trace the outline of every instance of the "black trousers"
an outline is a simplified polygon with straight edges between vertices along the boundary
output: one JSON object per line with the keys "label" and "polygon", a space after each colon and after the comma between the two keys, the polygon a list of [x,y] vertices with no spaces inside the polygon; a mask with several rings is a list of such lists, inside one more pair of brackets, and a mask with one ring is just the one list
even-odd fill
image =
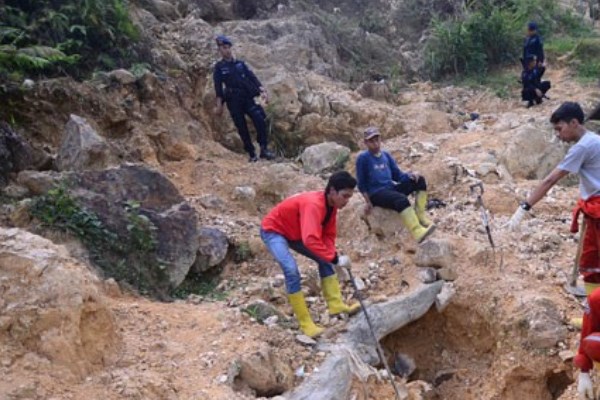
{"label": "black trousers", "polygon": [[246,96],[237,96],[227,100],[227,106],[234,123],[237,129],[244,146],[245,151],[252,157],[256,155],[254,146],[248,130],[245,115],[249,115],[254,125],[257,132],[257,141],[262,149],[266,149],[268,144],[266,118],[266,114],[264,110],[260,105],[255,103],[254,99]]}
{"label": "black trousers", "polygon": [[369,197],[373,206],[377,206],[382,208],[391,209],[400,212],[411,206],[407,196],[416,191],[427,191],[426,180],[421,176],[417,181],[411,180],[410,181],[397,184],[392,188],[379,190],[371,195]]}
{"label": "black trousers", "polygon": [[[539,103],[542,98],[537,96],[536,92],[534,87],[530,87],[522,89],[522,101],[535,101]],[[551,87],[550,81],[542,81],[538,87],[544,96]]]}

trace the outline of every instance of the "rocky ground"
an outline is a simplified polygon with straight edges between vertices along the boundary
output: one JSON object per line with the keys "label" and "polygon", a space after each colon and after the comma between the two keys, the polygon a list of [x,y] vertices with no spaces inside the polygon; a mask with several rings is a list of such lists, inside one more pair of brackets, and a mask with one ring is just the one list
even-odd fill
{"label": "rocky ground", "polygon": [[[565,147],[551,143],[552,132],[547,117],[564,100],[575,99],[590,107],[596,87],[576,85],[565,70],[549,67],[553,99],[528,110],[515,100],[502,100],[487,92],[449,87],[440,89],[421,82],[401,91],[404,134],[386,138],[384,146],[398,158],[401,168],[422,172],[429,180],[432,196],[444,201],[447,206],[430,211],[438,227],[432,242],[444,248],[439,257],[426,245],[417,246],[384,215],[370,220],[373,232],[361,218],[362,200],[357,194],[339,217],[339,247],[353,259],[353,273],[364,284],[363,295],[368,302],[378,302],[410,292],[423,283],[423,271],[434,266],[453,284],[457,294],[442,314],[434,310],[381,341],[393,364],[397,352],[412,358],[417,368],[408,379],[411,399],[575,399],[575,372],[569,360],[577,346],[578,333],[568,326],[569,318],[581,315],[582,307],[563,287],[569,277],[576,248],[576,235],[569,233],[570,211],[577,197],[577,186],[558,186],[544,199],[516,234],[502,228],[520,200],[564,153]],[[194,296],[168,303],[143,298],[95,276],[85,262],[51,243],[27,236],[23,231],[2,229],[1,305],[18,304],[0,316],[0,339],[2,343],[0,397],[8,399],[247,399],[277,395],[300,384],[318,371],[328,354],[322,347],[301,342],[285,296],[281,272],[258,240],[260,218],[282,197],[304,190],[321,188],[324,181],[318,176],[308,174],[293,160],[248,164],[245,157],[207,139],[200,154],[175,160],[163,159],[157,165],[198,212],[201,225],[219,227],[233,243],[243,243],[252,255],[224,263],[216,296]],[[334,342],[346,325],[346,320],[328,317],[313,264],[300,258],[303,282],[314,318],[329,329],[319,343]],[[390,384],[372,377],[366,382],[353,382],[354,399],[394,399]],[[481,179],[497,251],[489,247],[470,185]],[[281,313],[277,317],[264,320],[254,303]],[[23,299],[25,287],[37,285],[39,298]],[[60,268],[68,268],[73,281],[64,281]],[[346,280],[343,291],[350,301],[353,291]],[[479,119],[468,118],[471,111],[479,114]],[[351,171],[356,151],[347,165]]]}

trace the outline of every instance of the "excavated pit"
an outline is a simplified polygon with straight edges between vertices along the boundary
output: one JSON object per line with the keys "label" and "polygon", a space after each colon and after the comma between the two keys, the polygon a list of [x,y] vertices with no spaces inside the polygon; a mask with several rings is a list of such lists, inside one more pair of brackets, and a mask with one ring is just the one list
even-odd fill
{"label": "excavated pit", "polygon": [[489,320],[470,307],[463,304],[451,303],[441,314],[432,308],[421,318],[386,336],[381,343],[393,364],[396,354],[404,354],[414,360],[417,369],[408,377],[408,382],[416,380],[426,381],[434,387],[435,398],[447,400],[493,399],[512,400],[534,399],[541,400],[556,400],[574,380],[568,370],[549,366],[535,370],[530,367],[514,364],[508,372],[496,365],[502,357],[502,348],[498,349],[496,334],[498,328]]}

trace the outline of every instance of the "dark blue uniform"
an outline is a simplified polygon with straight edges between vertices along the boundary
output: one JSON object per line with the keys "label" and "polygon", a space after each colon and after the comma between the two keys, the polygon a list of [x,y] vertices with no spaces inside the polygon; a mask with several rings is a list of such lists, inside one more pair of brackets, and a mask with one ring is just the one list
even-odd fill
{"label": "dark blue uniform", "polygon": [[266,114],[264,110],[260,105],[255,103],[254,98],[260,94],[259,87],[262,86],[259,80],[243,61],[235,59],[231,61],[222,60],[217,63],[214,68],[213,77],[216,94],[222,101],[226,103],[231,116],[236,127],[239,135],[244,144],[244,148],[251,158],[256,157],[255,149],[249,133],[245,118],[245,114],[249,115],[253,122],[257,132],[257,140],[261,148],[261,152],[267,152],[267,137]]}
{"label": "dark blue uniform", "polygon": [[[540,104],[545,93],[550,89],[551,85],[550,81],[541,81],[541,78],[545,70],[543,67],[534,67],[531,69],[522,71],[521,80],[523,86],[522,95],[522,100],[529,102],[529,106],[533,105],[534,100],[538,104]],[[537,96],[535,89],[539,89],[542,93],[542,97]]]}
{"label": "dark blue uniform", "polygon": [[[544,54],[542,38],[536,33],[532,35],[525,38],[524,43],[523,53],[522,60],[526,60],[525,59],[528,55],[535,56],[538,64],[543,64],[545,58]],[[526,68],[525,64],[523,68]]]}

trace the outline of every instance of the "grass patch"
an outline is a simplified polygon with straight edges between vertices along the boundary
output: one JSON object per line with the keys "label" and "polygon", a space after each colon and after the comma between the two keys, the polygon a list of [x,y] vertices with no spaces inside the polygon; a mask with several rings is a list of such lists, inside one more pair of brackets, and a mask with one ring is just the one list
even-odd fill
{"label": "grass patch", "polygon": [[192,273],[188,275],[182,284],[171,292],[171,296],[175,298],[185,299],[192,294],[204,297],[213,300],[222,301],[228,298],[228,292],[217,289],[220,282],[219,277],[206,277],[202,275]]}
{"label": "grass patch", "polygon": [[486,88],[492,91],[497,97],[505,99],[508,98],[513,97],[513,92],[521,87],[519,81],[519,71],[516,69],[512,69],[508,70],[499,70],[488,74],[462,77],[453,81],[452,83],[458,86],[462,86],[477,89]]}

